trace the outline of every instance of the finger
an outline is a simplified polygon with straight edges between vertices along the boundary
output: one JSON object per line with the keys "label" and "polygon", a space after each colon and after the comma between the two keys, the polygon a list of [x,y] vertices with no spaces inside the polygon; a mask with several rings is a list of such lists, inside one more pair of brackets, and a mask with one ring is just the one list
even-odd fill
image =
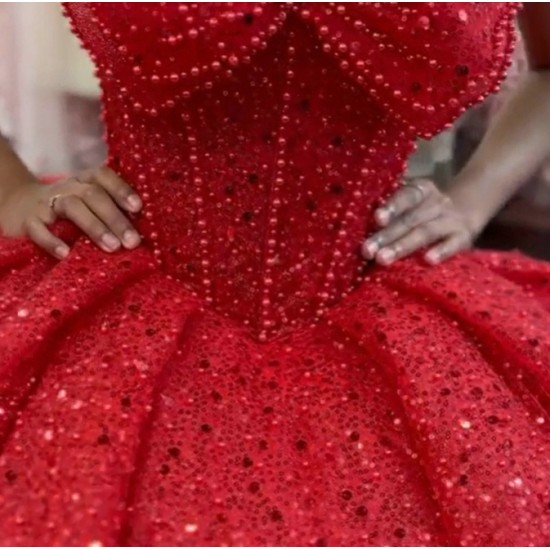
{"label": "finger", "polygon": [[446,259],[447,259],[461,251],[467,249],[471,246],[471,238],[467,231],[461,231],[453,234],[441,243],[430,249],[425,256],[426,261],[431,264],[436,264]]}
{"label": "finger", "polygon": [[422,224],[415,228],[402,238],[383,248],[376,254],[376,261],[383,265],[389,265],[399,259],[409,255],[420,248],[439,240],[450,234],[454,228],[454,224],[447,219],[440,217],[429,222]]}
{"label": "finger", "polygon": [[25,224],[25,230],[28,238],[50,254],[58,259],[63,259],[67,257],[70,251],[70,249],[68,245],[51,233],[44,222],[38,218],[29,218]]}
{"label": "finger", "polygon": [[141,199],[134,189],[129,185],[113,171],[107,167],[103,167],[98,170],[83,175],[84,180],[96,184],[103,188],[115,201],[121,208],[133,213],[140,211],[143,205]]}
{"label": "finger", "polygon": [[406,185],[394,194],[385,205],[377,209],[375,213],[375,219],[381,226],[385,226],[408,210],[417,206],[423,202],[427,198],[437,191],[435,186],[430,180],[417,180]]}
{"label": "finger", "polygon": [[103,250],[107,252],[112,252],[120,248],[121,242],[108,229],[105,225],[88,207],[80,198],[74,195],[61,195],[55,203],[55,213],[62,217],[71,220]]}
{"label": "finger", "polygon": [[445,206],[446,200],[440,200],[436,201],[431,198],[403,214],[401,217],[395,220],[387,227],[378,232],[372,236],[363,243],[363,255],[368,259],[373,259],[377,252],[381,249],[403,237],[416,227],[439,217],[442,211]]}
{"label": "finger", "polygon": [[117,247],[122,243],[127,248],[131,249],[139,245],[140,241],[140,237],[137,231],[133,227],[130,222],[113,201],[112,197],[101,187],[94,185],[89,185],[85,184],[85,188],[81,195],[82,199],[92,213],[96,215],[115,236],[119,241]]}

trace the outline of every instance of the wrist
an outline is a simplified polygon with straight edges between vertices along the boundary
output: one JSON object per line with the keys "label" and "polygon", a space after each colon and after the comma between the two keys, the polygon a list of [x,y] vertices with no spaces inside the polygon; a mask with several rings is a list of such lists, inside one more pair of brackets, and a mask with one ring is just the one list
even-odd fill
{"label": "wrist", "polygon": [[17,200],[21,197],[26,195],[30,191],[38,188],[43,185],[35,178],[31,176],[30,178],[23,180],[19,180],[16,182],[6,186],[0,186],[0,204]]}
{"label": "wrist", "polygon": [[447,192],[455,207],[462,215],[465,222],[471,233],[474,237],[480,234],[493,217],[494,217],[502,204],[493,197],[484,196],[484,192],[480,186],[471,181],[462,181],[458,177],[457,180],[451,184],[451,188]]}

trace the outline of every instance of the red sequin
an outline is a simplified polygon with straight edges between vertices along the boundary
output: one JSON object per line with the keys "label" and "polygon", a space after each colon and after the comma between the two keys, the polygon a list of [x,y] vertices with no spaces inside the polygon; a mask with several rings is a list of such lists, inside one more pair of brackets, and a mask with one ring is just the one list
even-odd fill
{"label": "red sequin", "polygon": [[550,363],[550,266],[515,253],[466,253],[439,266],[427,267],[416,256],[383,269],[364,263],[359,253],[360,242],[374,230],[373,210],[394,190],[417,135],[431,136],[499,85],[513,44],[513,3],[158,3],[73,3],[65,5],[75,29],[94,58],[102,84],[110,166],[137,188],[146,205],[137,222],[145,243],[133,252],[103,253],[64,222],[55,229],[73,244],[70,256],[58,264],[29,243],[3,239],[0,244],[0,525],[3,545],[324,545],[429,546],[442,545],[545,546],[550,538]]}

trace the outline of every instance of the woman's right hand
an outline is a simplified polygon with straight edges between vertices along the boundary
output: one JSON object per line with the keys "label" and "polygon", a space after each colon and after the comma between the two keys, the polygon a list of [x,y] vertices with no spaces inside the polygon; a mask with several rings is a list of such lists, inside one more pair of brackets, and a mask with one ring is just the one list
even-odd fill
{"label": "woman's right hand", "polygon": [[51,232],[47,227],[57,219],[63,218],[73,222],[103,250],[111,253],[122,247],[129,249],[137,247],[140,242],[140,236],[124,213],[138,213],[142,207],[142,201],[133,189],[110,169],[103,167],[82,174],[77,178],[73,177],[47,185],[35,182],[19,185],[0,202],[0,228],[4,236],[15,237],[25,236],[59,260],[65,258],[70,252],[69,246]]}

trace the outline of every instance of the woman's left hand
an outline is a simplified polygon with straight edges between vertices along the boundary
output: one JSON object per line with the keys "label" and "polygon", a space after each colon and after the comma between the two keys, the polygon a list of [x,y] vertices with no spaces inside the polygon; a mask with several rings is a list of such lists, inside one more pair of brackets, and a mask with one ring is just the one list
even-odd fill
{"label": "woman's left hand", "polygon": [[451,197],[438,190],[434,183],[428,180],[415,180],[401,189],[384,205],[375,212],[376,222],[383,228],[363,242],[362,251],[365,258],[374,259],[381,265],[389,265],[401,258],[405,257],[422,248],[429,247],[425,255],[426,262],[436,264],[471,246],[477,234],[465,213],[453,201]]}

